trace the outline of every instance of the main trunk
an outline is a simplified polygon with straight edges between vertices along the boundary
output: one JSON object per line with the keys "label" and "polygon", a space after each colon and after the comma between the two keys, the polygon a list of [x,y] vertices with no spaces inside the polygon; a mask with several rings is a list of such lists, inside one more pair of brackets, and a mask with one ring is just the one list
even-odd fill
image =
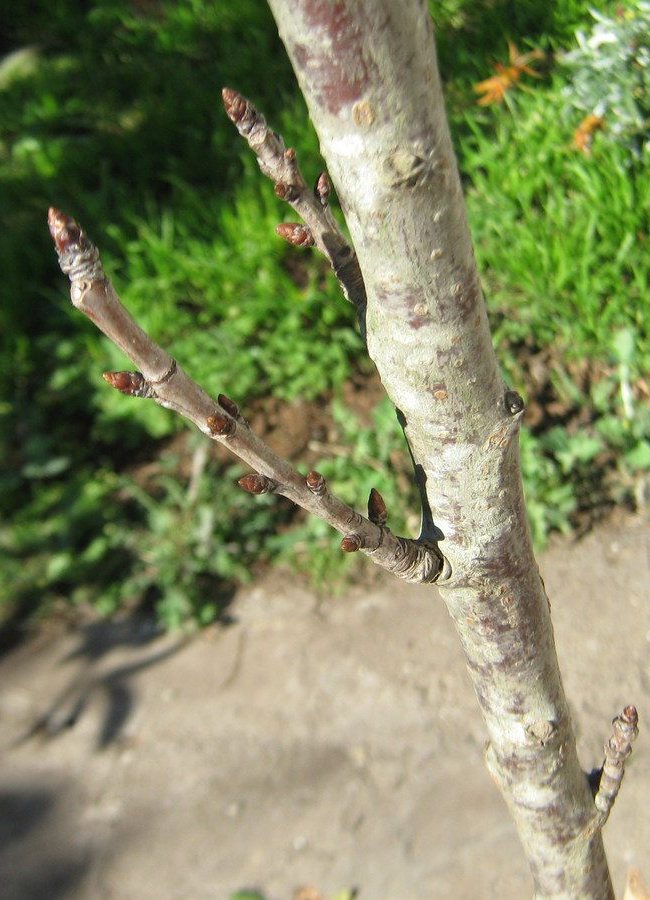
{"label": "main trunk", "polygon": [[460,636],[489,735],[488,763],[513,815],[532,870],[538,897],[613,897],[599,830],[592,827],[595,811],[587,780],[580,767],[556,657],[547,598],[534,560],[524,506],[519,466],[518,433],[523,408],[519,397],[508,390],[499,374],[472,252],[457,168],[448,130],[436,62],[432,25],[425,2],[412,0],[269,0],[320,139],[321,148],[348,224],[367,289],[366,329],[369,352],[399,415],[412,452],[423,501],[422,537],[438,539],[448,564],[439,585]]}

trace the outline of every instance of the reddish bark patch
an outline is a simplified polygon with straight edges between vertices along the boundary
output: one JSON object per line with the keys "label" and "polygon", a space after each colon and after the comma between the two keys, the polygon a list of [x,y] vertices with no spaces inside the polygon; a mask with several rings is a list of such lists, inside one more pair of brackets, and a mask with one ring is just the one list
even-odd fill
{"label": "reddish bark patch", "polygon": [[482,300],[481,290],[476,272],[473,266],[467,267],[454,266],[453,271],[453,282],[450,291],[438,300],[438,313],[440,321],[443,324],[460,320],[464,322],[474,315]]}
{"label": "reddish bark patch", "polygon": [[[362,99],[373,81],[377,81],[374,65],[364,52],[359,36],[363,31],[363,22],[359,22],[358,11],[351,12],[346,1],[324,2],[320,0],[304,0],[299,4],[309,28],[317,37],[312,45],[295,43],[291,49],[302,75],[311,81],[311,87],[321,104],[333,115],[338,115],[343,108]],[[328,39],[328,49],[323,51],[321,40],[325,35]]]}
{"label": "reddish bark patch", "polygon": [[407,322],[410,328],[417,330],[432,323],[428,306],[424,300],[420,291],[408,285],[401,286],[383,285],[379,284],[375,290],[375,295],[380,303],[394,315]]}

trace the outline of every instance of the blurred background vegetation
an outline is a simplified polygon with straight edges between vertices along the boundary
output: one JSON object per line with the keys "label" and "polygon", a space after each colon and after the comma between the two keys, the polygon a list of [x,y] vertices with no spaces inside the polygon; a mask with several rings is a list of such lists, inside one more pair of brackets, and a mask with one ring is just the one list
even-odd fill
{"label": "blurred background vegetation", "polygon": [[[0,42],[0,261],[2,276],[0,371],[1,450],[0,613],[8,637],[25,621],[68,605],[91,604],[104,613],[151,604],[166,626],[218,617],[234,587],[270,562],[290,564],[320,580],[339,577],[347,558],[328,529],[274,498],[251,498],[233,485],[243,470],[165,410],[125,398],[105,385],[100,372],[130,366],[70,305],[46,229],[46,210],[51,203],[77,217],[94,240],[123,300],[141,322],[209,392],[231,395],[267,439],[305,468],[317,466],[345,498],[362,509],[372,485],[387,498],[393,527],[417,529],[418,516],[401,435],[357,335],[352,312],[319,256],[283,245],[273,232],[276,223],[290,218],[222,111],[219,88],[229,84],[249,96],[298,152],[304,173],[314,179],[323,168],[302,101],[264,0],[117,0],[49,3],[18,0],[5,9]],[[650,3],[443,0],[431,4],[437,25],[441,69],[497,351],[508,380],[527,397],[529,412],[522,440],[525,481],[533,532],[540,548],[553,530],[581,532],[614,504],[644,506],[650,469],[648,250],[649,219]]]}

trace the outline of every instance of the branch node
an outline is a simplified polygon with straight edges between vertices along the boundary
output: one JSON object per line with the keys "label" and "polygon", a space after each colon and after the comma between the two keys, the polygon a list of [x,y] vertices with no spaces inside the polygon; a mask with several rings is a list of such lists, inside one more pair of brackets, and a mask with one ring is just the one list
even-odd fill
{"label": "branch node", "polygon": [[295,246],[313,246],[315,242],[312,231],[306,226],[300,223],[281,223],[276,226],[276,233],[289,243]]}
{"label": "branch node", "polygon": [[245,491],[252,494],[257,494],[272,493],[277,486],[276,482],[266,476],[256,473],[250,473],[239,479],[237,483]]}
{"label": "branch node", "polygon": [[387,508],[384,500],[380,493],[374,488],[372,488],[369,495],[368,504],[368,518],[374,525],[383,526],[387,523]]}
{"label": "branch node", "polygon": [[340,549],[345,552],[348,553],[358,552],[363,546],[362,541],[360,536],[356,534],[348,534],[341,540]]}
{"label": "branch node", "polygon": [[206,423],[211,434],[215,436],[232,436],[235,432],[236,428],[236,424],[233,419],[219,411],[215,411],[212,415],[207,418]]}

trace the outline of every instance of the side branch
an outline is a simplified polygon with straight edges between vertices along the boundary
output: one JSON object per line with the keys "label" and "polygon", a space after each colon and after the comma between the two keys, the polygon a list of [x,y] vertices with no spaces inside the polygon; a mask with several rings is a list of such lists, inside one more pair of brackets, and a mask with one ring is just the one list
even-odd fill
{"label": "side branch", "polygon": [[638,713],[634,706],[630,705],[625,707],[620,715],[615,717],[612,723],[613,727],[612,733],[605,745],[605,755],[597,791],[594,798],[594,803],[598,812],[597,822],[599,827],[603,826],[607,820],[620,789],[624,774],[626,761],[632,751],[632,745],[638,734]]}
{"label": "side branch", "polygon": [[274,182],[276,195],[290,204],[303,219],[305,226],[293,223],[283,223],[276,228],[279,235],[294,245],[301,246],[315,245],[328,258],[345,295],[355,305],[363,332],[366,303],[366,291],[356,254],[342,232],[329,207],[328,200],[330,192],[329,180],[325,172],[321,173],[313,189],[309,187],[299,168],[294,148],[286,148],[282,137],[269,128],[264,117],[249,100],[231,88],[224,88],[222,94],[226,112],[257,157],[261,171]]}
{"label": "side branch", "polygon": [[217,403],[193,381],[167,352],[153,341],[130,316],[104,273],[97,249],[73,219],[51,208],[47,219],[62,270],[71,280],[71,299],[76,308],[88,316],[103,333],[131,359],[140,371],[104,373],[105,380],[124,394],[152,399],[163,407],[174,410],[193,423],[207,436],[226,445],[230,451],[253,468],[256,472],[241,479],[240,486],[251,493],[275,493],[285,496],[307,511],[323,519],[343,535],[341,549],[347,552],[362,551],[380,566],[405,580],[413,582],[433,582],[441,575],[443,558],[435,544],[396,536],[385,525],[385,505],[376,491],[371,493],[368,518],[361,515],[329,491],[323,477],[312,471],[305,478],[252,432],[233,401],[221,393]]}

